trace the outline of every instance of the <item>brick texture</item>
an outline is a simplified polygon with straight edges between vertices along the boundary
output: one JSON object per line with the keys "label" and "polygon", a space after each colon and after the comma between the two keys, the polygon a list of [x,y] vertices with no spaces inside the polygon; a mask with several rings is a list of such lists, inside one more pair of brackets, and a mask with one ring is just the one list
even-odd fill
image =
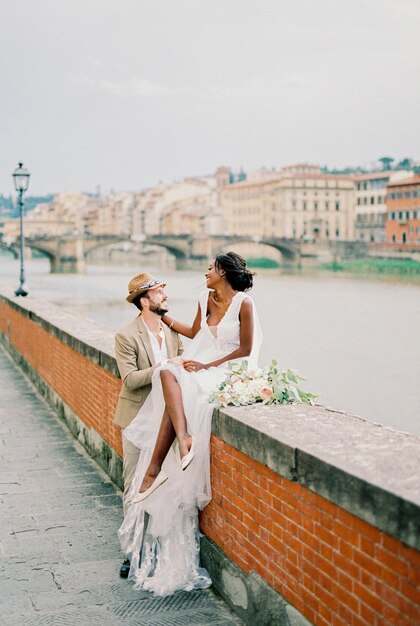
{"label": "brick texture", "polygon": [[0,301],[0,332],[9,337],[12,344],[57,394],[84,423],[87,427],[94,430],[122,457],[121,430],[113,422],[121,381],[115,376],[72,349],[33,321],[25,317],[4,303]]}
{"label": "brick texture", "polygon": [[209,537],[246,573],[254,570],[280,593],[308,619],[316,625],[333,624],[347,626],[367,624],[409,626],[420,624],[420,604],[419,581],[420,553],[300,485],[278,475],[217,437],[212,436],[212,483],[213,499],[201,515],[201,529]]}

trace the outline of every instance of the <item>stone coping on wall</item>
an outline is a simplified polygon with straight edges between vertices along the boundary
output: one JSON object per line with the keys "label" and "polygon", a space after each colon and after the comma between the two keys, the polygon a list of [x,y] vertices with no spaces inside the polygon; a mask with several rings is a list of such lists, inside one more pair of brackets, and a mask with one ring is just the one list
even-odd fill
{"label": "stone coping on wall", "polygon": [[[420,437],[397,431],[349,414],[319,405],[314,406],[298,405],[268,406],[258,404],[247,407],[227,408],[214,412],[212,432],[237,449],[281,475],[300,484],[416,549],[420,550]],[[118,376],[114,353],[114,330],[87,319],[83,319],[47,302],[33,298],[16,298],[12,292],[2,289],[1,300],[47,330],[78,352]]]}
{"label": "stone coping on wall", "polygon": [[115,333],[108,327],[87,318],[83,318],[49,302],[31,297],[16,297],[13,292],[0,286],[0,299],[29,319],[33,321],[73,349],[118,377],[119,373],[115,359],[114,340]]}

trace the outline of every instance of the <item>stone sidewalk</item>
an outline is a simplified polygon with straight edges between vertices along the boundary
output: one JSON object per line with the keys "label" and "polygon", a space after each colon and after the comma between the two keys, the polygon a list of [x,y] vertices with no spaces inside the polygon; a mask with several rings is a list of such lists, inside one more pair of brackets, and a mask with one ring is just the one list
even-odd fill
{"label": "stone sidewalk", "polygon": [[156,598],[145,592],[134,591],[131,583],[119,578],[119,568],[122,558],[117,536],[122,510],[120,493],[61,424],[54,413],[37,394],[29,382],[0,347],[0,621],[3,626],[84,626],[173,626],[194,625],[232,626],[243,624],[212,590],[178,594],[165,598]]}

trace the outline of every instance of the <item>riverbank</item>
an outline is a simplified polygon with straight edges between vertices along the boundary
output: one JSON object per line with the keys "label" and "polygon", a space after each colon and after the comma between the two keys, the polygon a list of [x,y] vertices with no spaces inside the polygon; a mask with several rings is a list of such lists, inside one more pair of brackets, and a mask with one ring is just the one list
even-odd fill
{"label": "riverbank", "polygon": [[411,275],[418,275],[420,278],[420,262],[407,258],[367,258],[363,259],[351,259],[319,264],[318,268],[325,271],[342,272],[367,273]]}
{"label": "riverbank", "polygon": [[420,262],[409,258],[378,258],[370,257],[359,259],[346,259],[335,261],[320,263],[314,259],[309,263],[305,263],[304,267],[292,264],[287,267],[272,259],[264,257],[257,258],[247,258],[247,266],[256,270],[268,270],[305,271],[339,272],[348,273],[366,274],[399,275],[404,276],[411,275],[420,277]]}

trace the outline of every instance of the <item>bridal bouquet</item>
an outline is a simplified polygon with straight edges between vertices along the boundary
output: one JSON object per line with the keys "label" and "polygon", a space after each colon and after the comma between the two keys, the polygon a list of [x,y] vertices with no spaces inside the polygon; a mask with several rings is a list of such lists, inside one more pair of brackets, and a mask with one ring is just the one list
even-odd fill
{"label": "bridal bouquet", "polygon": [[229,363],[229,371],[225,379],[211,395],[208,401],[218,407],[249,405],[259,402],[266,404],[286,404],[294,402],[312,404],[316,395],[304,391],[298,388],[299,381],[305,380],[293,370],[286,370],[280,371],[277,367],[277,361],[273,360],[269,367],[248,369],[248,361],[244,360],[240,363]]}

